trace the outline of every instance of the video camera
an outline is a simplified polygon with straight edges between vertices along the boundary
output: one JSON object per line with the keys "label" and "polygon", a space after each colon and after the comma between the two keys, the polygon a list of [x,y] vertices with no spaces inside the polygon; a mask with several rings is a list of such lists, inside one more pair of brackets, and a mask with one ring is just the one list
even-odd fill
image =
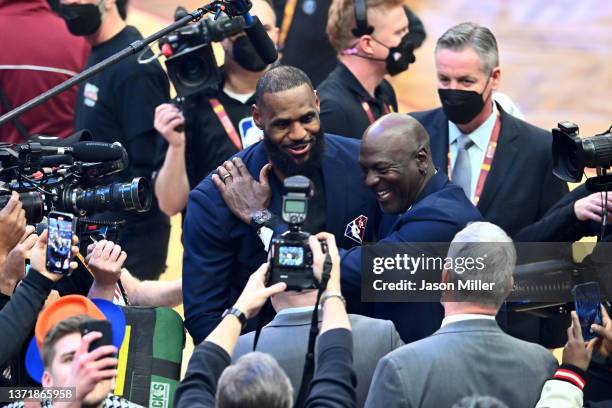
{"label": "video camera", "polygon": [[[222,79],[212,48],[212,43],[217,42],[244,31],[246,24],[243,16],[231,17],[224,13],[220,13],[218,18],[208,17],[174,32],[160,40],[160,49],[167,58],[165,62],[169,76],[176,90],[179,97],[184,97],[201,92],[207,94],[215,92],[221,87]],[[178,7],[175,12],[175,21],[187,15],[187,11],[182,7]]]}
{"label": "video camera", "polygon": [[10,198],[10,191],[18,191],[29,224],[39,223],[47,213],[53,210],[69,212],[81,217],[90,214],[112,210],[136,210],[140,212],[149,211],[152,199],[152,191],[149,181],[143,178],[135,178],[130,182],[96,186],[102,177],[122,171],[127,165],[127,152],[120,143],[78,142],[70,147],[48,146],[35,141],[19,145],[0,144],[0,162],[2,166],[0,173],[0,181],[4,182],[3,190],[0,190],[0,208],[4,207]]}
{"label": "video camera", "polygon": [[578,137],[579,129],[577,125],[569,121],[559,122],[557,128],[552,129],[553,141],[553,173],[562,180],[570,182],[577,182],[581,181],[585,167],[596,168],[602,173],[612,165],[612,126],[605,132],[591,137],[583,138]]}
{"label": "video camera", "polygon": [[[271,258],[269,284],[283,282],[287,283],[287,290],[298,290],[313,289],[318,287],[317,281],[313,274],[313,255],[308,242],[310,234],[301,229],[307,218],[309,198],[313,196],[314,190],[312,182],[306,177],[298,175],[284,179],[284,191],[282,209],[282,220],[289,224],[289,231],[280,236],[273,239],[271,247]],[[321,242],[323,252],[327,252],[326,244]]]}

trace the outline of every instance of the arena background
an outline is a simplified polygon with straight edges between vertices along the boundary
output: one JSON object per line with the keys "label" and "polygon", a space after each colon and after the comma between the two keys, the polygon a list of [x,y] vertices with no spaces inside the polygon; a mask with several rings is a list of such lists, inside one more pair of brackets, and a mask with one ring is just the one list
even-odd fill
{"label": "arena background", "polygon": [[[578,124],[582,136],[589,136],[602,132],[612,124],[612,100],[610,96],[612,75],[612,2],[601,0],[584,0],[579,2],[567,0],[548,1],[544,0],[513,1],[509,0],[442,0],[414,1],[405,1],[423,21],[428,35],[423,45],[416,53],[416,63],[406,72],[392,79],[403,112],[429,109],[439,106],[433,54],[436,39],[450,26],[465,21],[472,21],[490,27],[498,41],[502,74],[501,91],[510,96],[519,107],[529,122],[546,129],[554,127],[558,122],[568,120]],[[190,11],[205,4],[197,1],[131,0],[128,22],[138,27],[144,35],[149,35],[170,23],[176,6],[181,5]],[[172,232],[166,272],[161,279],[170,280],[181,277],[182,255],[180,215],[172,218]],[[183,371],[192,352],[193,346],[190,338],[184,353]]]}

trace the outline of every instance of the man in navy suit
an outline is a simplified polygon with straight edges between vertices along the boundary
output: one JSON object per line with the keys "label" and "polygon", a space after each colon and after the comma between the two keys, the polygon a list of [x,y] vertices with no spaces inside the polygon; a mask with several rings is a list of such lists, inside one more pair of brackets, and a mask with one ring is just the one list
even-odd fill
{"label": "man in navy suit", "polygon": [[[531,125],[506,113],[493,99],[493,93],[500,85],[501,73],[496,39],[489,29],[473,23],[463,23],[449,29],[438,39],[435,56],[439,92],[442,108],[412,114],[427,130],[430,135],[433,160],[436,166],[451,176],[452,181],[463,188],[469,198],[478,208],[485,220],[500,226],[510,237],[514,237],[521,229],[536,222],[568,192],[567,184],[552,174],[552,138],[549,132]],[[512,335],[531,341],[539,341],[552,347],[559,347],[565,340],[561,338],[568,323],[564,321],[551,331],[561,335],[549,339],[541,336],[539,319],[512,313],[508,315],[501,310],[500,321]]]}
{"label": "man in navy suit", "polygon": [[[183,231],[184,252],[183,285],[186,325],[196,344],[203,340],[219,322],[225,309],[231,306],[245,285],[250,272],[267,260],[266,246],[271,237],[270,230],[281,230],[274,214],[281,214],[282,182],[286,177],[301,173],[313,181],[315,193],[310,201],[309,216],[303,229],[314,234],[325,230],[335,235],[339,247],[347,248],[375,239],[374,232],[378,223],[376,203],[372,193],[363,182],[357,160],[359,152],[359,141],[324,134],[319,121],[319,99],[307,76],[296,67],[280,66],[270,70],[259,80],[256,90],[253,117],[256,125],[264,131],[263,141],[241,152],[218,168],[216,174],[211,174],[190,194]],[[348,227],[359,220],[360,227],[355,235]],[[252,184],[251,175],[260,179]],[[259,211],[262,203],[266,203],[264,211]],[[246,174],[251,180],[245,183]]]}
{"label": "man in navy suit", "polygon": [[[456,184],[461,185],[454,177],[461,171],[456,166],[460,155],[468,158],[469,172],[464,188],[468,197],[476,205],[486,220],[499,226],[512,237],[523,228],[537,221],[568,191],[567,184],[552,174],[552,138],[549,132],[529,124],[506,113],[493,99],[493,92],[499,88],[501,78],[497,42],[490,30],[473,23],[462,23],[450,29],[439,38],[435,53],[439,95],[443,107],[432,110],[412,114],[427,130],[431,138],[432,157],[435,165],[451,177]],[[467,143],[465,154],[461,155],[462,143]],[[487,160],[487,151],[493,154],[491,161]]]}
{"label": "man in navy suit", "polygon": [[[466,197],[462,189],[449,181],[445,173],[435,168],[431,157],[429,137],[425,129],[414,119],[409,116],[393,113],[384,116],[370,126],[363,136],[359,160],[367,186],[375,192],[377,201],[384,213],[398,215],[388,234],[377,243],[450,242],[456,233],[463,229],[469,222],[482,220],[481,215]],[[375,303],[373,311],[374,317],[393,321],[403,341],[407,343],[426,337],[438,329],[443,317],[442,307],[437,303]],[[356,247],[342,252],[342,289],[350,305],[358,301],[361,290],[361,247]]]}

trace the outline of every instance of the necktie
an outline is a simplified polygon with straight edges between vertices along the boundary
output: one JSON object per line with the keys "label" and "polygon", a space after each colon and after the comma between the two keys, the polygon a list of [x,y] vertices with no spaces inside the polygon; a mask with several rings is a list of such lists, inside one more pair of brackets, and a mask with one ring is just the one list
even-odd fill
{"label": "necktie", "polygon": [[457,155],[454,167],[452,173],[452,181],[463,189],[467,197],[471,200],[471,167],[468,149],[474,145],[474,142],[468,136],[462,135],[457,141]]}

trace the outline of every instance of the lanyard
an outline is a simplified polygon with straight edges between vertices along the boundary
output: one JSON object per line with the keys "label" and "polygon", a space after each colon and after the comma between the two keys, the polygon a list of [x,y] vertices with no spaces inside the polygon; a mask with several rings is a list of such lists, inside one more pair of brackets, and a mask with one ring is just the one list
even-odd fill
{"label": "lanyard", "polygon": [[[482,164],[479,178],[477,183],[473,201],[474,205],[477,205],[481,196],[486,180],[490,170],[497,146],[500,131],[501,123],[499,114],[498,113],[496,120],[493,130],[492,129],[491,137],[486,150],[484,159]],[[450,148],[447,156],[448,160],[448,172],[449,178],[452,173],[451,164],[451,159]]]}
{"label": "lanyard", "polygon": [[210,98],[209,102],[214,112],[219,120],[232,144],[239,150],[242,150],[242,145],[240,137],[226,111],[223,106],[218,99],[214,98]]}
{"label": "lanyard", "polygon": [[283,19],[279,35],[279,51],[283,51],[284,47],[288,33],[292,24],[294,15],[298,0],[287,0],[284,9],[283,15]]}
{"label": "lanyard", "polygon": [[[375,118],[370,106],[369,103],[364,100],[360,98],[361,104],[361,105],[367,116],[370,123],[371,125],[375,120]],[[383,115],[387,114],[393,111],[393,110],[389,105],[385,104],[383,104]]]}

